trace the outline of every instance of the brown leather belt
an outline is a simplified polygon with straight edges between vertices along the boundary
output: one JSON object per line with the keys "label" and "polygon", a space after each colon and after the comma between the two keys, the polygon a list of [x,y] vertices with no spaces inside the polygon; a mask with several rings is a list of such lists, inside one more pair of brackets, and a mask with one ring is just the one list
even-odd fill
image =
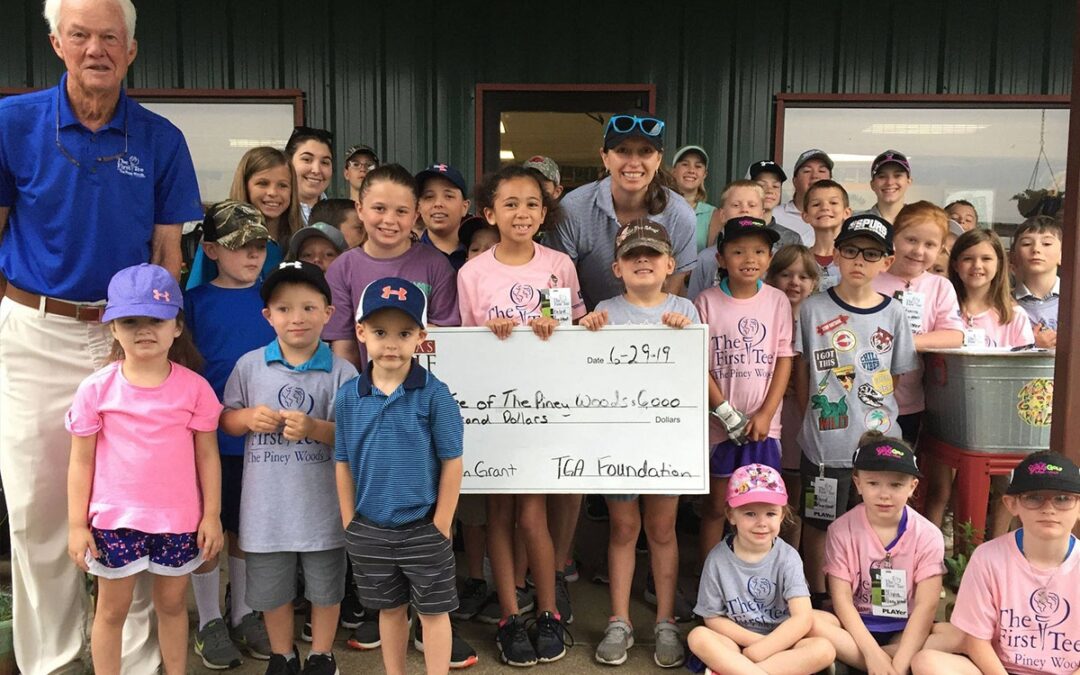
{"label": "brown leather belt", "polygon": [[[74,303],[47,297],[44,301],[44,312],[88,322],[100,322],[105,306],[97,304]],[[22,305],[35,309],[41,308],[42,296],[25,291],[8,284],[4,292],[5,296]]]}

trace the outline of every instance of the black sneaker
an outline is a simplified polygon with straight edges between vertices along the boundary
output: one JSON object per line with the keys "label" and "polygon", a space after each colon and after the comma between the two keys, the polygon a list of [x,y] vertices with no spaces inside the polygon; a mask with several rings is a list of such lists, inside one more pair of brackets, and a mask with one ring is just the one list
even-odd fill
{"label": "black sneaker", "polygon": [[310,654],[305,663],[302,671],[303,675],[341,675],[335,659],[332,653],[330,654]]}
{"label": "black sneaker", "polygon": [[301,671],[301,663],[298,650],[294,645],[292,659],[288,659],[284,655],[278,654],[272,654],[268,663],[265,675],[300,675]]}
{"label": "black sneaker", "polygon": [[354,630],[346,642],[347,646],[353,649],[360,650],[371,650],[379,648],[381,641],[379,627],[378,612],[368,612],[368,617],[359,624]]}
{"label": "black sneaker", "polygon": [[593,521],[600,522],[609,520],[609,511],[604,497],[599,495],[586,495],[584,499],[585,505],[585,514],[588,519]]}
{"label": "black sneaker", "polygon": [[496,642],[502,662],[512,666],[523,667],[532,666],[537,663],[537,654],[529,638],[526,626],[522,618],[518,615],[512,615],[499,625],[496,635]]}
{"label": "black sneaker", "polygon": [[312,642],[312,626],[311,609],[309,605],[304,621],[300,636],[303,641],[308,643]]}
{"label": "black sneaker", "polygon": [[344,597],[341,604],[339,623],[342,628],[351,629],[356,628],[365,617],[365,608],[361,605],[357,596],[354,583],[347,583]]}
{"label": "black sneaker", "polygon": [[566,655],[566,646],[572,646],[573,639],[566,630],[562,622],[550,612],[541,612],[535,620],[534,624],[533,637],[538,660],[545,663],[557,661]]}
{"label": "black sneaker", "polygon": [[449,614],[453,619],[464,620],[469,620],[478,615],[491,598],[491,593],[485,580],[469,578],[465,581],[462,591],[459,596],[459,608]]}
{"label": "black sneaker", "polygon": [[562,571],[556,572],[555,596],[556,608],[559,613],[563,623],[567,625],[572,624],[574,619],[568,587],[567,579]]}
{"label": "black sneaker", "polygon": [[[464,639],[459,636],[455,627],[451,623],[452,639],[451,657],[449,667],[453,669],[464,669],[476,664],[479,660],[476,652]],[[413,644],[419,653],[424,653],[424,647],[421,621],[416,619]]]}

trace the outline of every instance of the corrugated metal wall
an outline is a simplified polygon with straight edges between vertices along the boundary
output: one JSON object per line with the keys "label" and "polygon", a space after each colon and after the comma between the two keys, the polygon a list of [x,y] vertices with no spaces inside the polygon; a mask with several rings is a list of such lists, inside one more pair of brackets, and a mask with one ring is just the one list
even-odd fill
{"label": "corrugated metal wall", "polygon": [[[843,0],[744,2],[724,0],[650,4],[588,0],[535,2],[311,0],[137,0],[139,53],[128,80],[131,87],[178,88],[299,88],[307,93],[307,122],[334,130],[340,146],[362,141],[374,145],[384,157],[415,168],[437,159],[458,165],[471,174],[474,161],[474,84],[479,83],[655,83],[659,114],[669,122],[669,146],[693,141],[709,149],[714,163],[708,187],[713,191],[750,161],[771,154],[774,95],[779,92],[870,93],[1068,94],[1071,78],[1071,32],[1076,4],[1073,0],[905,0],[900,2]],[[0,32],[0,86],[44,87],[55,83],[62,69],[48,43],[39,0],[4,0]]]}

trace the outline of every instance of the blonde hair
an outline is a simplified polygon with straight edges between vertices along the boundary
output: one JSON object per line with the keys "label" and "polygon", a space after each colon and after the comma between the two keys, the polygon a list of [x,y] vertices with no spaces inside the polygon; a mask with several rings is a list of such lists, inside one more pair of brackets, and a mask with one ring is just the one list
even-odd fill
{"label": "blonde hair", "polygon": [[923,200],[905,205],[898,214],[894,223],[894,236],[909,227],[926,222],[932,223],[940,232],[942,247],[948,235],[948,217],[945,210],[927,201]]}
{"label": "blonde hair", "polygon": [[[131,0],[112,0],[121,11],[125,25],[126,41],[125,45],[129,48],[135,35],[137,12]],[[59,32],[63,0],[45,0],[43,7],[43,16],[48,23],[50,34],[59,39],[61,36]]]}
{"label": "blonde hair", "polygon": [[736,189],[743,188],[749,188],[755,190],[761,200],[764,201],[764,190],[757,182],[747,179],[740,179],[728,183],[721,192],[720,206],[724,205],[730,192]]}
{"label": "blonde hair", "polygon": [[255,173],[285,165],[290,175],[290,203],[288,208],[279,218],[277,232],[273,232],[277,244],[287,250],[290,238],[302,224],[302,218],[300,212],[297,179],[293,168],[286,155],[280,150],[267,146],[260,146],[248,150],[243,156],[237,166],[229,192],[229,199],[250,203],[247,187],[248,181]]}

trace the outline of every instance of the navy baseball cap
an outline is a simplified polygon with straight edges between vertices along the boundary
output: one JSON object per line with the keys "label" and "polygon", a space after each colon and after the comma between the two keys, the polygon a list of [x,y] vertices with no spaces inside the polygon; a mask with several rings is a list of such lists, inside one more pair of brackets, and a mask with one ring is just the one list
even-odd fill
{"label": "navy baseball cap", "polygon": [[787,181],[787,176],[782,167],[777,163],[771,160],[763,160],[752,163],[748,168],[747,173],[750,180],[754,180],[762,173],[773,173],[779,178],[781,183]]}
{"label": "navy baseball cap", "polygon": [[872,214],[859,214],[848,218],[843,223],[840,231],[834,240],[834,246],[838,246],[845,241],[858,237],[866,237],[878,242],[884,247],[887,254],[892,255],[894,251],[893,246],[893,229],[891,224],[883,218]]}
{"label": "navy baseball cap", "polygon": [[779,233],[769,227],[764,220],[748,216],[742,216],[735,218],[729,219],[718,236],[717,243],[717,250],[722,252],[723,245],[744,237],[755,235],[764,235],[769,242],[770,246],[776,244],[780,238]]}
{"label": "navy baseball cap", "polygon": [[863,471],[888,471],[902,473],[917,477],[921,477],[913,451],[905,444],[886,437],[866,443],[858,448],[855,454],[853,462],[853,469]]}
{"label": "navy baseball cap", "polygon": [[386,309],[396,309],[405,313],[422,328],[426,326],[426,298],[422,290],[410,281],[395,277],[384,277],[369,283],[363,290],[356,314],[356,322],[362,322],[376,312]]}
{"label": "navy baseball cap", "polygon": [[417,193],[422,193],[425,184],[427,180],[433,177],[443,178],[451,183],[461,191],[464,197],[468,194],[468,189],[467,184],[462,174],[456,168],[444,163],[431,165],[432,166],[416,174],[415,178]]}
{"label": "navy baseball cap", "polygon": [[1042,490],[1072,493],[1080,493],[1080,471],[1075,463],[1061,454],[1049,450],[1028,455],[1014,470],[1006,494],[1013,495]]}
{"label": "navy baseball cap", "polygon": [[264,307],[268,304],[276,287],[282,283],[289,282],[307,284],[321,293],[326,299],[328,305],[332,304],[332,292],[321,269],[316,264],[300,261],[293,261],[289,262],[282,262],[265,280],[260,290],[260,294],[264,302]]}
{"label": "navy baseball cap", "polygon": [[168,271],[157,265],[144,263],[122,269],[115,274],[110,281],[107,294],[107,303],[100,321],[107,323],[117,319],[129,317],[149,317],[164,320],[175,318],[183,308],[183,298],[178,283]]}

